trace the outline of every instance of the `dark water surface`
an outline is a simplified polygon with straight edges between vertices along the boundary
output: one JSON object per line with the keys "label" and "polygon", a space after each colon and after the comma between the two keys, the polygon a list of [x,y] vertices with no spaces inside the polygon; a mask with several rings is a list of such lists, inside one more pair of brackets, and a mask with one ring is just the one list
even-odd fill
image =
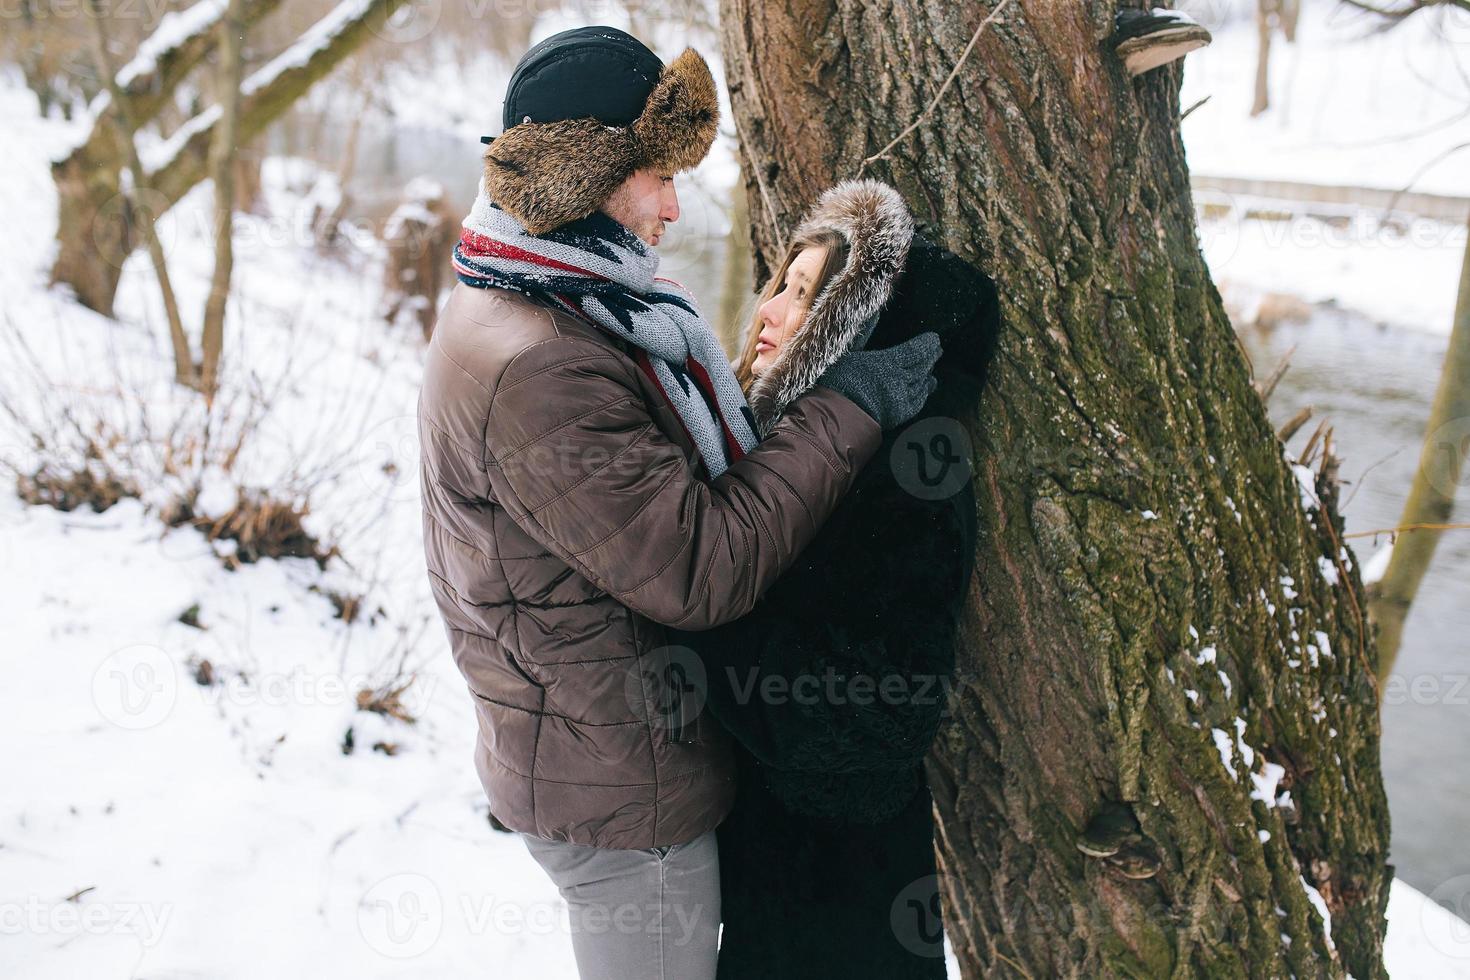
{"label": "dark water surface", "polygon": [[[1470,885],[1470,788],[1470,530],[1444,533],[1407,621],[1393,677],[1384,687],[1382,762],[1392,818],[1392,860],[1399,878],[1451,905],[1470,890]],[[1334,425],[1344,481],[1345,521],[1349,533],[1397,525],[1416,464],[1448,337],[1390,328],[1347,312],[1318,307],[1309,321],[1263,330],[1248,327],[1240,333],[1261,377],[1266,375],[1295,343],[1299,347],[1269,406],[1272,419],[1279,425],[1307,404],[1316,412],[1303,434],[1325,416]],[[1462,482],[1455,520],[1466,521],[1470,506],[1469,473]],[[1378,547],[1370,537],[1348,542],[1364,563]],[[1304,436],[1298,433],[1291,446],[1301,447]]]}

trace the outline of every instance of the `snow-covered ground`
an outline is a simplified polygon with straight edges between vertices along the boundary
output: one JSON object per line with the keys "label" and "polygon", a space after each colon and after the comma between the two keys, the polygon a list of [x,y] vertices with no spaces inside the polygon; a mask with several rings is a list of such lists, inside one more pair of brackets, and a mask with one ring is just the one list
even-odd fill
{"label": "snow-covered ground", "polygon": [[[421,353],[414,331],[387,327],[377,315],[379,253],[370,240],[329,259],[314,252],[302,228],[311,169],[279,158],[266,167],[268,215],[236,218],[237,272],[226,345],[231,390],[248,389],[243,363],[272,397],[239,469],[250,482],[278,485],[303,472],[319,474],[308,526],[340,543],[344,557],[323,573],[306,559],[269,560],[226,572],[213,546],[194,530],[166,530],[134,500],[99,513],[24,506],[6,487],[0,494],[0,612],[6,625],[0,715],[0,977],[452,975],[575,977],[559,897],[516,838],[490,831],[470,756],[474,724],[467,695],[449,657],[422,568],[413,417]],[[47,159],[77,136],[68,125],[37,119],[32,96],[8,75],[0,83],[0,118],[10,151],[0,159],[0,331],[25,337],[54,387],[50,394],[76,406],[125,401],[124,425],[166,424],[190,398],[173,393],[156,286],[142,252],[127,262],[115,322],[90,313],[45,284],[56,220]],[[1380,276],[1359,300],[1365,307],[1413,292],[1419,268],[1448,260],[1433,249],[1406,250],[1389,276],[1365,246],[1349,246],[1334,260],[1302,246],[1283,253],[1245,231],[1206,254],[1247,288],[1270,291],[1282,266],[1296,269],[1298,292],[1343,297],[1342,280]],[[1470,977],[1470,926],[1398,882],[1390,904],[1389,968],[1404,977]],[[186,320],[196,322],[207,288],[209,187],[199,186],[161,223]],[[357,691],[389,683],[403,668],[418,675],[404,697],[414,725],[355,709]],[[313,586],[369,595],[368,614],[348,626]],[[0,427],[0,456],[25,459],[27,448],[13,427]],[[10,347],[2,343],[6,394],[24,395]],[[196,684],[196,663],[208,659],[216,683]],[[221,507],[217,473],[204,507]],[[199,629],[178,620],[197,603]]]}
{"label": "snow-covered ground", "polygon": [[[1200,224],[1202,247],[1213,278],[1236,322],[1252,322],[1258,309],[1280,295],[1312,303],[1330,303],[1394,327],[1448,335],[1452,325],[1459,273],[1466,245],[1466,227],[1410,215],[1400,216],[1401,225],[1382,225],[1378,211],[1326,205],[1288,205],[1292,213],[1282,212],[1283,202],[1198,190],[1194,200],[1204,214]],[[1251,213],[1274,212],[1281,216],[1269,218],[1248,217]]]}
{"label": "snow-covered ground", "polygon": [[[413,332],[389,328],[376,316],[378,255],[371,246],[328,260],[314,253],[302,228],[306,198],[293,190],[311,171],[294,161],[271,160],[265,174],[270,215],[236,217],[236,287],[226,344],[230,385],[247,386],[238,365],[247,363],[271,405],[239,466],[248,482],[279,485],[301,470],[330,473],[313,494],[308,529],[340,541],[344,558],[323,574],[307,559],[265,561],[226,571],[213,546],[196,530],[167,530],[135,500],[100,513],[24,506],[9,488],[0,495],[0,602],[5,630],[0,711],[0,977],[474,975],[574,977],[555,890],[516,838],[491,831],[471,760],[474,719],[433,608],[422,566],[414,418],[422,345]],[[55,201],[45,161],[71,138],[65,125],[37,120],[31,95],[9,77],[0,86],[0,112],[11,149],[0,170],[0,212],[7,220],[0,261],[5,394],[30,402],[11,337],[22,336],[51,380],[55,404],[139,403],[157,426],[194,398],[169,392],[167,348],[151,270],[140,252],[125,265],[116,322],[96,316],[45,284],[55,227]],[[207,289],[209,188],[201,185],[162,224],[185,319],[195,323]],[[355,709],[357,691],[389,683],[401,667],[418,676],[403,698],[414,725]],[[370,595],[367,612],[349,627],[313,587]],[[8,424],[0,432],[4,458],[24,461],[27,448]],[[209,660],[216,683],[195,683],[197,661]],[[215,486],[203,496],[206,511],[228,502]],[[178,621],[196,603],[201,630]]]}

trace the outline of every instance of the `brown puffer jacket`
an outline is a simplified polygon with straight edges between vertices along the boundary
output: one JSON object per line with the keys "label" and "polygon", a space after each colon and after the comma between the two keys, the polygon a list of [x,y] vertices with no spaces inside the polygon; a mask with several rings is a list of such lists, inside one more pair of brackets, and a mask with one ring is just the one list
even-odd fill
{"label": "brown puffer jacket", "polygon": [[821,386],[793,402],[783,420],[752,453],[708,484],[676,414],[617,341],[597,328],[515,292],[454,286],[431,337],[418,406],[424,541],[429,577],[455,659],[473,695],[480,729],[475,762],[494,816],[509,828],[554,840],[612,848],[643,848],[687,842],[716,826],[729,811],[735,789],[728,735],[703,711],[682,727],[661,722],[656,678],[670,665],[664,624],[697,631],[743,616],[810,541],[882,440],[878,425],[853,402]]}

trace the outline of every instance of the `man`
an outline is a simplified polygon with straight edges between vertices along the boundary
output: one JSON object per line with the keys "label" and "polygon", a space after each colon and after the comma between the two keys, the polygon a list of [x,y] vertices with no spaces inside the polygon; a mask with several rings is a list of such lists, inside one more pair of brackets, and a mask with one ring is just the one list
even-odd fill
{"label": "man", "polygon": [[697,165],[712,145],[718,118],[715,84],[703,59],[690,48],[666,67],[647,47],[620,30],[594,26],[557,34],[527,51],[508,82],[503,134],[491,143],[477,201],[455,252],[456,284],[433,330],[419,403],[426,561],[433,593],[478,713],[477,769],[496,819],[521,836],[570,904],[575,954],[583,979],[713,978],[719,921],[719,881],[714,829],[729,810],[735,790],[727,735],[686,702],[672,719],[660,681],[696,667],[666,645],[665,627],[709,628],[743,615],[813,536],[880,442],[881,431],[913,418],[932,389],[939,342],[932,333],[888,350],[849,352],[768,433],[760,434],[718,342],[681,286],[655,277],[654,245],[680,213],[672,175]]}

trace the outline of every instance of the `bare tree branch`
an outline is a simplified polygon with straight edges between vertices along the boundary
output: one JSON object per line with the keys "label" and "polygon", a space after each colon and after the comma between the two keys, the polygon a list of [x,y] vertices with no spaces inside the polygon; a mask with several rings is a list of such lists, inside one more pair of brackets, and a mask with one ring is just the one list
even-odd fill
{"label": "bare tree branch", "polygon": [[1393,9],[1385,9],[1360,0],[1341,0],[1345,5],[1375,14],[1386,19],[1374,32],[1382,32],[1393,28],[1418,11],[1439,6],[1451,6],[1470,12],[1470,0],[1411,0],[1406,6]]}

